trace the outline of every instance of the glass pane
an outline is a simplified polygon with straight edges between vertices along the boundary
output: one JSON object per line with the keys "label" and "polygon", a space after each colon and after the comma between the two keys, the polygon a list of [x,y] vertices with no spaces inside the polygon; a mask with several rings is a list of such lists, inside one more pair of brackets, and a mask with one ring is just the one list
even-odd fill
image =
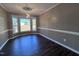
{"label": "glass pane", "polygon": [[32,21],[32,31],[36,31],[36,18],[33,18]]}
{"label": "glass pane", "polygon": [[21,32],[30,31],[30,19],[24,18],[20,18],[20,28]]}
{"label": "glass pane", "polygon": [[18,32],[18,20],[16,16],[12,16],[12,20],[13,28],[13,34]]}

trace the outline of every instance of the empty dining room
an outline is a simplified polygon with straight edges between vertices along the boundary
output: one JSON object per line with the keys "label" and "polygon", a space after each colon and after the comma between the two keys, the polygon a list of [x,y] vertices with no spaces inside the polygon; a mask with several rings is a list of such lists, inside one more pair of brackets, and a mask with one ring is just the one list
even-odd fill
{"label": "empty dining room", "polygon": [[0,3],[0,56],[79,56],[79,3]]}

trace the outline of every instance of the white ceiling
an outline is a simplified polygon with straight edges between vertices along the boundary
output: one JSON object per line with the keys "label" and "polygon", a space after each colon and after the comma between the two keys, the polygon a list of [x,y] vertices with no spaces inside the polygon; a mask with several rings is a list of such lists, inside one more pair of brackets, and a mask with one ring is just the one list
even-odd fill
{"label": "white ceiling", "polygon": [[35,15],[39,15],[43,13],[56,6],[57,5],[59,4],[53,3],[1,3],[0,5],[7,11],[9,12],[21,14],[25,14],[25,10],[21,9],[26,6],[27,7],[33,8],[32,9],[32,11],[30,11],[30,14]]}

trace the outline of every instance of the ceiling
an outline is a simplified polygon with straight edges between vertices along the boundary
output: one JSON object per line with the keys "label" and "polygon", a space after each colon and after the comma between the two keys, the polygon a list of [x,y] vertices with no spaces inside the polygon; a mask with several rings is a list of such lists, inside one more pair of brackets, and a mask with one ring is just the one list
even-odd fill
{"label": "ceiling", "polygon": [[22,9],[24,8],[22,7],[28,7],[32,8],[32,11],[31,9],[30,14],[35,15],[40,15],[52,8],[53,8],[57,5],[59,4],[53,3],[2,3],[0,4],[1,6],[2,7],[7,11],[12,13],[25,14],[26,11]]}

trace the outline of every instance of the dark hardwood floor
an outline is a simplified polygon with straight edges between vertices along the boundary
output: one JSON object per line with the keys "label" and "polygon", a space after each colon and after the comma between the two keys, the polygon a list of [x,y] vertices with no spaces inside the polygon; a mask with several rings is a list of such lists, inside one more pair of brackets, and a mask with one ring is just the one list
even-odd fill
{"label": "dark hardwood floor", "polygon": [[52,42],[49,40],[39,35],[24,35],[26,36],[21,36],[14,39],[8,41],[8,42],[4,47],[2,50],[2,51],[4,53],[0,54],[2,56],[77,56],[79,55],[75,53],[57,44],[53,42]]}

